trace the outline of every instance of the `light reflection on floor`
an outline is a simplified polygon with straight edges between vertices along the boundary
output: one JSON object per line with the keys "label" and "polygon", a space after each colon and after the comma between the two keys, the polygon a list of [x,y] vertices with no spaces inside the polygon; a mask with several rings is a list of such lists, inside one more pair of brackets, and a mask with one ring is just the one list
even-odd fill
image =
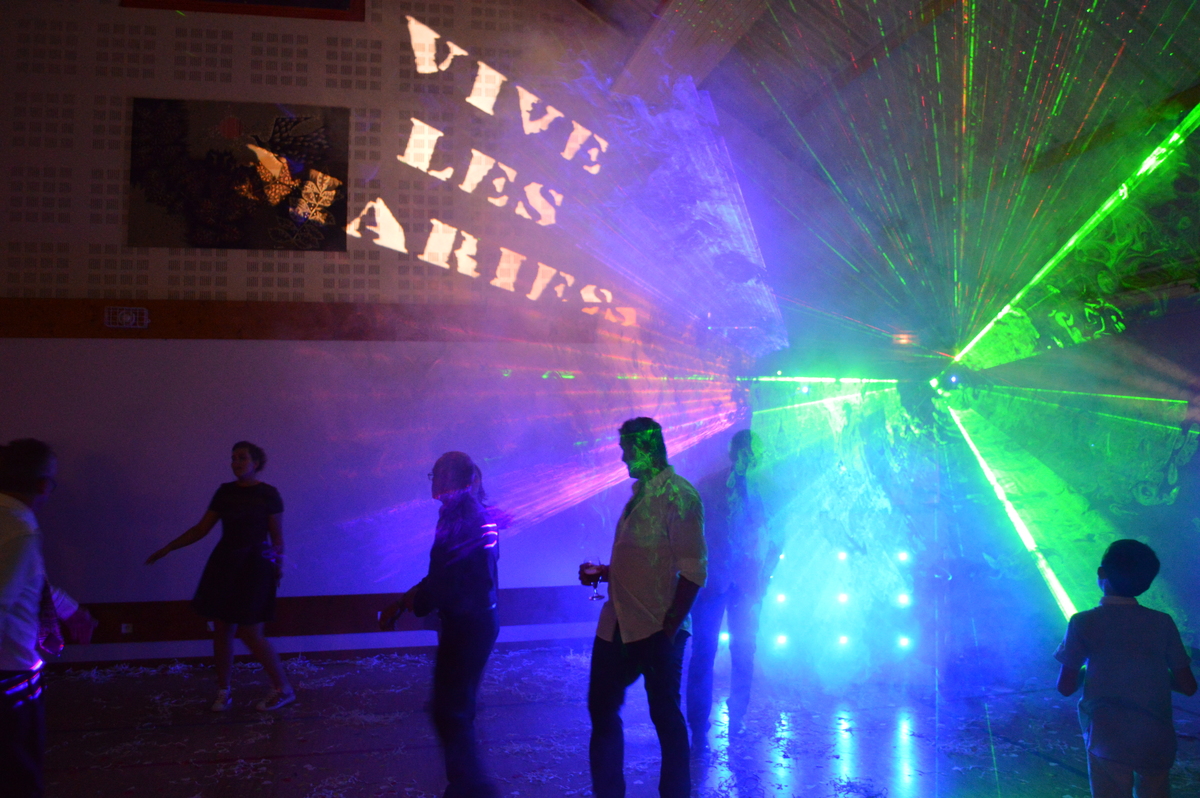
{"label": "light reflection on floor", "polygon": [[[300,694],[297,704],[267,716],[250,709],[263,687],[261,673],[241,666],[235,675],[235,707],[230,713],[211,714],[211,669],[199,666],[127,667],[50,673],[48,776],[51,795],[213,797],[435,798],[444,787],[438,747],[424,710],[432,661],[428,654],[401,654],[346,660],[290,660],[287,664]],[[1020,688],[997,686],[944,693],[939,706],[931,686],[874,684],[827,692],[797,680],[758,680],[744,732],[729,739],[725,709],[727,677],[718,670],[710,753],[693,758],[694,798],[883,798],[974,798],[1073,797],[1087,796],[1086,766],[1073,704],[1054,693],[1049,668],[1044,677],[1028,678]],[[494,654],[482,691],[479,724],[482,747],[506,797],[553,798],[589,795],[586,696],[588,657],[581,642],[573,647],[511,649]],[[627,798],[657,796],[659,752],[641,684],[632,686],[625,707]],[[1184,736],[1173,780],[1176,796],[1200,795],[1200,716],[1180,702],[1176,722]]]}
{"label": "light reflection on floor", "polygon": [[910,798],[916,796],[915,788],[916,764],[914,760],[913,741],[914,731],[912,713],[906,707],[897,711],[895,745],[894,774],[890,784],[889,794],[895,798]]}

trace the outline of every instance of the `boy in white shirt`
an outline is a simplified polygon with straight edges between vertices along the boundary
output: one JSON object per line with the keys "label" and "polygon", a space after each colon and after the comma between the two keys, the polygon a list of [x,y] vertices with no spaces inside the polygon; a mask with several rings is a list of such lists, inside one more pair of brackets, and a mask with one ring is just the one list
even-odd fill
{"label": "boy in white shirt", "polygon": [[1137,540],[1117,540],[1107,548],[1097,573],[1104,595],[1098,607],[1073,615],[1065,637],[1054,656],[1062,664],[1057,687],[1064,696],[1072,695],[1083,681],[1084,692],[1078,708],[1087,750],[1092,798],[1133,798],[1135,783],[1137,798],[1166,798],[1169,794],[1169,772],[1176,755],[1176,740],[1172,717],[1171,690],[1191,697],[1198,687],[1177,628],[1170,615],[1141,606],[1135,597],[1147,591],[1161,567],[1153,549]]}

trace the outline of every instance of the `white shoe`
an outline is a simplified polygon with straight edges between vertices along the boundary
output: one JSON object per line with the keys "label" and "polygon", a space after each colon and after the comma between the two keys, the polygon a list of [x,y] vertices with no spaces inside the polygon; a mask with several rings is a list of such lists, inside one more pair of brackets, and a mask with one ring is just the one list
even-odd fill
{"label": "white shoe", "polygon": [[210,709],[215,712],[221,712],[229,710],[232,704],[231,693],[231,688],[219,689],[216,698]]}
{"label": "white shoe", "polygon": [[273,711],[294,702],[296,698],[294,690],[282,691],[272,688],[265,698],[256,704],[257,711]]}

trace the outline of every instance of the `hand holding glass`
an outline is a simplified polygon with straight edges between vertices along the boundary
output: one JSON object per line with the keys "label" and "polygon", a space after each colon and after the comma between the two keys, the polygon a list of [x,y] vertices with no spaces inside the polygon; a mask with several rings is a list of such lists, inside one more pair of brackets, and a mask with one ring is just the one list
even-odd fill
{"label": "hand holding glass", "polygon": [[594,557],[580,566],[580,578],[582,583],[591,585],[594,591],[588,600],[604,600],[606,597],[598,592],[598,585],[607,572],[607,568],[600,563],[600,557]]}

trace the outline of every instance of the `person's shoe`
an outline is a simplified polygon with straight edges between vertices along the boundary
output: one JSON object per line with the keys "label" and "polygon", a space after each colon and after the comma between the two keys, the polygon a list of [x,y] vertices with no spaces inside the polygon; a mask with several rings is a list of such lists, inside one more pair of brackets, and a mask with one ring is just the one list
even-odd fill
{"label": "person's shoe", "polygon": [[292,703],[297,699],[294,690],[282,691],[272,688],[265,698],[264,698],[256,704],[257,711],[273,711]]}
{"label": "person's shoe", "polygon": [[223,712],[229,710],[232,704],[231,689],[227,688],[219,690],[210,710],[216,712]]}

